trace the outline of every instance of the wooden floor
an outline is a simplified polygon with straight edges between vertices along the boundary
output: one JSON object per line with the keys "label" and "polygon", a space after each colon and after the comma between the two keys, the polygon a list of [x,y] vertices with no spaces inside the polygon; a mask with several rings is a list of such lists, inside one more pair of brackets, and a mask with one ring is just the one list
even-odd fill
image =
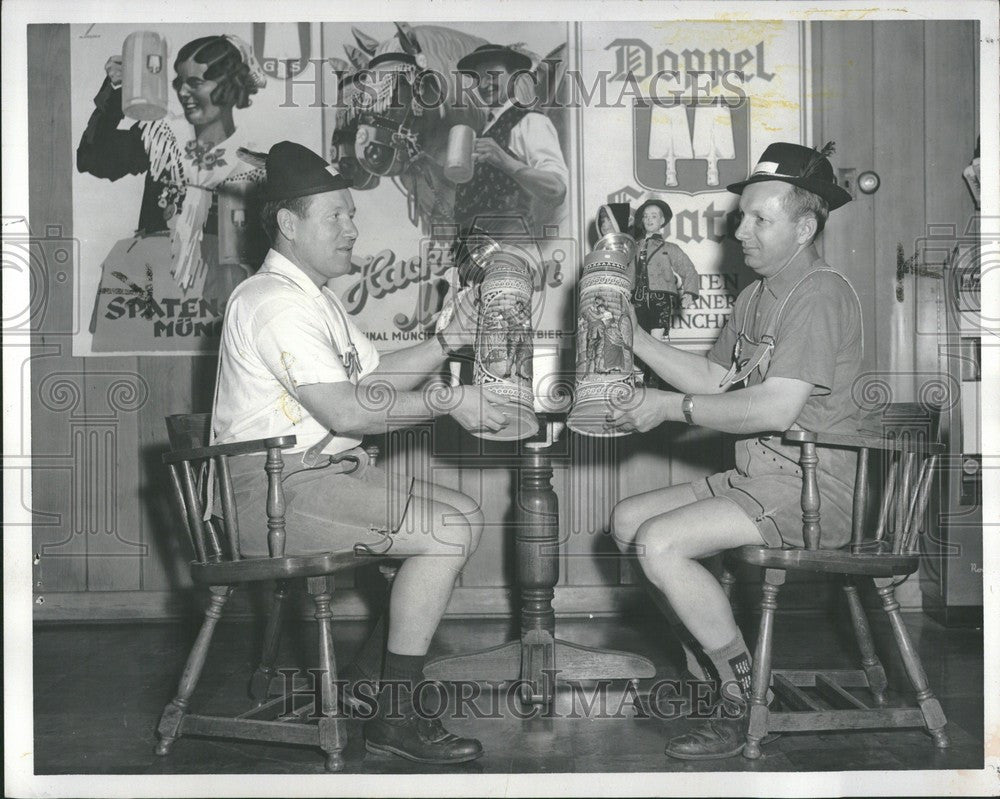
{"label": "wooden floor", "polygon": [[[869,732],[842,734],[786,735],[764,749],[764,758],[753,763],[740,757],[705,763],[684,763],[663,756],[664,740],[682,731],[685,720],[617,718],[566,717],[572,708],[570,692],[561,694],[555,708],[561,718],[519,719],[504,709],[498,718],[447,720],[449,730],[482,739],[486,754],[480,760],[451,770],[471,773],[636,771],[795,771],[983,768],[983,642],[980,630],[944,628],[920,613],[905,616],[933,687],[948,717],[952,748],[939,752],[921,731]],[[157,717],[173,691],[196,626],[190,623],[38,626],[34,638],[35,771],[39,774],[323,773],[323,761],[318,749],[182,737],[165,759],[153,755]],[[260,625],[249,622],[220,623],[194,705],[210,712],[246,709],[245,689],[259,643]],[[792,615],[778,618],[776,668],[855,668],[854,649],[845,618]],[[611,646],[645,654],[657,664],[659,678],[679,677],[676,651],[657,619],[559,620],[559,637],[593,646]],[[501,643],[510,636],[508,622],[445,621],[435,640],[432,652],[441,654]],[[348,773],[446,772],[393,758],[365,753],[359,722],[351,721],[346,759]],[[308,665],[314,626],[302,623],[297,635],[289,635],[283,662],[292,664],[300,654]],[[365,624],[354,622],[337,624],[336,641],[342,662],[363,639]],[[892,687],[907,687],[898,656],[883,657]],[[889,626],[875,617],[873,626],[880,654],[888,654]],[[617,708],[623,685],[617,682],[607,701],[612,712]]]}

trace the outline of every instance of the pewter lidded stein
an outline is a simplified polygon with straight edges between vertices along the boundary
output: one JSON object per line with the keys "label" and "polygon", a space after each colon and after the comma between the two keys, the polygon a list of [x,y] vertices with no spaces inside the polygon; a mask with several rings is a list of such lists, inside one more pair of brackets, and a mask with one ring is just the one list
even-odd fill
{"label": "pewter lidded stein", "polygon": [[635,240],[626,233],[612,232],[600,239],[591,253],[586,256],[579,286],[575,399],[567,420],[568,427],[575,432],[591,436],[607,437],[625,435],[620,431],[607,428],[607,416],[613,407],[620,407],[630,401],[635,392],[635,372],[632,347],[633,335],[631,320],[628,310],[634,277]]}
{"label": "pewter lidded stein", "polygon": [[480,236],[467,244],[467,257],[459,268],[464,282],[479,285],[479,312],[475,347],[474,384],[488,388],[507,399],[500,409],[508,418],[508,424],[498,432],[485,430],[475,433],[481,438],[493,440],[518,440],[534,436],[540,428],[535,414],[532,375],[533,333],[531,316],[534,276],[527,259],[518,253],[507,250],[487,236]]}

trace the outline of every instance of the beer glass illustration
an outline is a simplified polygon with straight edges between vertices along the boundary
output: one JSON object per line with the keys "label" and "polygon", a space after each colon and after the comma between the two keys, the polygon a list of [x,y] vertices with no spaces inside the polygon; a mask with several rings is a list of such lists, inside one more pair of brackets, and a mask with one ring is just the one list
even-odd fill
{"label": "beer glass illustration", "polygon": [[168,84],[167,41],[158,34],[150,31],[135,31],[124,40],[122,56],[122,110],[124,115],[139,121],[155,120],[164,117],[168,111]]}

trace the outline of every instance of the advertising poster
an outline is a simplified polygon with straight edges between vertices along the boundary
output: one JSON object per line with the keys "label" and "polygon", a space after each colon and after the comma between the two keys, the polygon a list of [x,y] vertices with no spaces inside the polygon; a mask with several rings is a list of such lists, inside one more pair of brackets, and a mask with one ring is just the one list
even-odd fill
{"label": "advertising poster", "polygon": [[[673,215],[661,230],[665,242],[675,244],[687,259],[672,255],[669,266],[654,254],[649,259],[649,287],[675,285],[685,306],[661,316],[656,327],[675,344],[707,349],[724,325],[740,288],[753,278],[743,266],[739,243],[730,234],[737,197],[726,190],[726,185],[744,179],[768,144],[777,141],[807,143],[809,61],[803,57],[807,34],[806,24],[788,21],[740,23],[678,21],[667,25],[648,22],[587,22],[580,26],[581,75],[574,89],[586,109],[583,118],[583,150],[578,172],[592,238],[597,209],[604,203],[628,203],[634,213],[648,200],[664,201]],[[695,267],[697,276],[656,273],[680,271],[682,264]],[[639,241],[645,234],[641,219],[633,220]]]}
{"label": "advertising poster", "polygon": [[278,140],[290,139],[318,150],[323,145],[322,118],[315,108],[284,107],[286,77],[308,80],[318,67],[319,26],[310,24],[199,23],[99,24],[71,26],[71,84],[74,152],[73,219],[80,250],[74,285],[79,296],[74,355],[216,353],[226,301],[234,286],[258,269],[268,248],[258,220],[263,164],[256,156]]}

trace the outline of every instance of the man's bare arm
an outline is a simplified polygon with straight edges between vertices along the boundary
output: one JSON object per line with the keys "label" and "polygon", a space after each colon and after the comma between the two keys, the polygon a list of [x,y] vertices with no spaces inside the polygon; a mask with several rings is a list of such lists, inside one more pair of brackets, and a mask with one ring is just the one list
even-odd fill
{"label": "man's bare arm", "polygon": [[[792,427],[814,388],[811,383],[791,378],[772,377],[757,385],[725,393],[692,396],[694,406],[692,417],[697,425],[729,433],[747,434],[783,431]],[[627,430],[647,431],[666,421],[685,421],[682,405],[683,395],[679,393],[653,390],[647,390],[639,395],[640,400],[636,407],[613,412],[609,418],[609,425]]]}
{"label": "man's bare arm", "polygon": [[464,427],[471,430],[485,428],[495,432],[507,424],[507,418],[494,406],[503,402],[502,398],[478,387],[460,387],[456,389],[447,389],[429,398],[421,391],[400,391],[391,386],[380,385],[370,377],[356,386],[348,381],[321,383],[298,386],[296,390],[298,400],[307,411],[325,427],[341,435],[359,435],[385,433],[394,417],[407,426],[450,414]]}
{"label": "man's bare arm", "polygon": [[703,355],[685,351],[656,339],[636,325],[633,344],[635,355],[640,358],[658,375],[666,382],[683,393],[702,394],[718,394],[724,390],[719,384],[725,376],[727,370]]}
{"label": "man's bare arm", "polygon": [[[409,391],[421,384],[432,374],[438,371],[447,357],[438,336],[434,335],[424,342],[402,349],[380,355],[380,364],[372,374],[362,379],[361,384],[370,379],[378,379],[389,383],[398,391]],[[477,323],[476,294],[469,289],[459,293],[450,312],[451,318],[442,333],[448,348],[454,350],[475,342]]]}
{"label": "man's bare arm", "polygon": [[433,336],[427,340],[412,346],[391,352],[381,354],[379,366],[373,371],[372,375],[362,379],[362,384],[373,376],[378,379],[386,381],[399,391],[411,390],[426,381],[429,376],[440,368],[447,357],[436,337]]}

